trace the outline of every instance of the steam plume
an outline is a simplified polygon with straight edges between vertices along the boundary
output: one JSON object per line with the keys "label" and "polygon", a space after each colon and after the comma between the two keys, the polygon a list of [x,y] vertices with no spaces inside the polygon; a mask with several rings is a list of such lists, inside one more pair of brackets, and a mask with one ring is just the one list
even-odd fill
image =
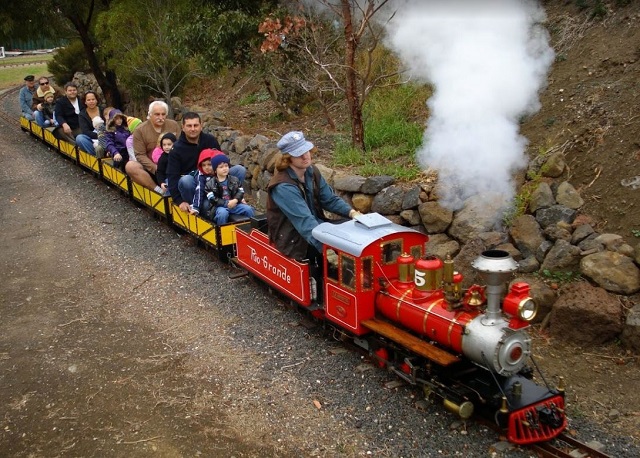
{"label": "steam plume", "polygon": [[554,54],[548,43],[548,36],[541,24],[546,15],[535,0],[407,0],[396,2],[397,14],[388,26],[390,44],[409,68],[413,77],[431,82],[435,92],[428,102],[430,117],[418,158],[420,165],[438,170],[440,204],[457,210],[468,197],[478,195],[508,203],[514,196],[513,172],[526,166],[525,150],[527,141],[519,132],[519,120],[524,115],[533,113],[539,109],[538,92],[543,85]]}

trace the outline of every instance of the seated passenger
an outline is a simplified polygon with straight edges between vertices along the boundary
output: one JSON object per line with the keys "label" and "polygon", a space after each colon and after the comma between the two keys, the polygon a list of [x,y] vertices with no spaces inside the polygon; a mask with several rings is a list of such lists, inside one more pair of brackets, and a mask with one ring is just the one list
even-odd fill
{"label": "seated passenger", "polygon": [[[160,140],[160,154],[157,159],[157,168],[156,177],[165,195],[169,195],[168,188],[168,182],[166,172],[168,161],[168,155],[172,149],[173,145],[176,141],[176,137],[173,133],[169,132],[161,135]],[[156,151],[154,150],[154,156]]]}
{"label": "seated passenger", "polygon": [[[205,148],[220,150],[220,146],[216,138],[211,134],[202,132],[202,125],[200,115],[194,112],[188,112],[183,115],[182,124],[182,133],[174,145],[171,153],[168,157],[167,174],[169,191],[174,203],[179,206],[180,211],[189,212],[194,198],[196,185],[195,176],[197,172],[199,155]],[[230,174],[237,177],[243,184],[247,170],[241,165],[236,165],[230,168]]]}
{"label": "seated passenger", "polygon": [[153,101],[149,106],[147,119],[134,129],[133,134],[133,148],[137,161],[129,161],[126,165],[126,172],[133,182],[162,194],[162,189],[156,182],[156,177],[157,165],[152,161],[150,157],[153,150],[156,146],[158,135],[164,132],[172,132],[177,136],[180,132],[180,125],[175,121],[170,119],[166,119],[168,112],[168,105],[162,101]]}
{"label": "seated passenger", "polygon": [[50,123],[45,126],[45,118],[43,110],[45,105],[45,96],[50,93],[53,94],[53,103],[55,106],[55,100],[59,97],[55,90],[51,85],[48,77],[43,76],[39,78],[39,84],[32,99],[32,108],[35,121],[42,127],[50,127],[55,125]]}
{"label": "seated passenger", "polygon": [[25,84],[19,92],[19,101],[21,109],[22,115],[24,117],[28,120],[34,120],[34,112],[32,108],[33,100],[34,95],[36,94],[35,79],[34,75],[28,75],[24,77]]}
{"label": "seated passenger", "polygon": [[128,154],[129,158],[129,161],[138,161],[136,156],[135,151],[133,144],[133,134],[136,129],[142,122],[139,118],[134,117],[130,116],[126,116],[126,124],[129,131],[132,135],[127,139],[126,144]]}
{"label": "seated passenger", "polygon": [[73,82],[69,82],[64,85],[65,96],[58,98],[55,105],[55,117],[61,128],[57,130],[57,135],[64,140],[68,141],[75,144],[75,138],[82,133],[79,122],[79,114],[84,108],[84,104],[78,97],[77,85]]}
{"label": "seated passenger", "polygon": [[94,125],[94,120],[96,117],[101,118],[103,109],[99,104],[99,99],[96,92],[89,90],[84,95],[84,102],[85,108],[81,110],[78,116],[81,133],[76,136],[76,142],[82,150],[93,156],[97,155],[93,140],[98,140],[98,132]]}
{"label": "seated passenger", "polygon": [[54,101],[54,91],[47,91],[44,95],[44,100],[41,104],[41,110],[38,110],[39,115],[36,115],[36,122],[42,127],[57,127],[58,125],[54,117],[55,104]]}
{"label": "seated passenger", "polygon": [[130,137],[131,134],[128,129],[126,122],[127,117],[118,108],[110,111],[105,134],[107,156],[108,155],[113,158],[114,167],[124,170],[125,165],[129,160],[126,144],[126,140]]}
{"label": "seated passenger", "polygon": [[230,175],[230,161],[228,157],[219,151],[211,149],[205,149],[200,154],[198,167],[199,171],[196,177],[198,183],[196,187],[193,203],[189,212],[197,214],[201,211],[211,220],[219,225],[229,222],[230,215],[234,215],[248,218],[254,216],[254,209],[244,201],[244,190],[238,178]]}
{"label": "seated passenger", "polygon": [[302,133],[294,131],[283,136],[277,144],[283,154],[276,164],[276,172],[268,184],[267,219],[270,240],[280,252],[299,261],[308,260],[312,266],[319,266],[323,245],[312,236],[312,230],[318,225],[325,221],[324,210],[346,217],[352,218],[360,214],[349,206],[345,201],[335,194],[317,169],[312,166],[311,151],[314,146],[311,142],[307,141]]}

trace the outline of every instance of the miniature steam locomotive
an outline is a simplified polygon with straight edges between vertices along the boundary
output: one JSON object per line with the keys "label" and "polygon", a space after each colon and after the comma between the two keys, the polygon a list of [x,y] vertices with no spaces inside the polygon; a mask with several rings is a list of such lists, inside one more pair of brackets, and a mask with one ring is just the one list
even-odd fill
{"label": "miniature steam locomotive", "polygon": [[323,223],[313,230],[313,236],[324,245],[323,278],[312,278],[308,265],[285,257],[269,244],[268,236],[256,227],[237,226],[236,231],[238,264],[294,301],[318,318],[325,319],[372,355],[380,367],[388,368],[403,379],[442,399],[446,408],[467,419],[475,413],[496,422],[511,443],[524,444],[550,440],[565,430],[564,391],[533,382],[533,372],[527,365],[531,352],[531,340],[526,330],[537,311],[527,283],[515,283],[506,291],[506,283],[518,266],[506,252],[497,250],[486,251],[472,263],[485,284],[462,289],[463,276],[455,271],[453,260],[425,255],[428,236],[412,229],[395,224],[375,212],[341,224]]}

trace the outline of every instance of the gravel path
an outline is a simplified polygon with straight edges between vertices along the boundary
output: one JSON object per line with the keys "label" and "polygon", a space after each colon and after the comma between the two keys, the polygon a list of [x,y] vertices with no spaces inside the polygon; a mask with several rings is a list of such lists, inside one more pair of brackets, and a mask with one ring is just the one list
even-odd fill
{"label": "gravel path", "polygon": [[[58,236],[46,238],[52,259],[73,247],[76,256],[65,255],[76,273],[72,281],[62,281],[37,269],[20,269],[3,254],[2,275],[10,281],[19,275],[32,282],[41,281],[41,288],[64,292],[69,297],[81,296],[84,300],[80,315],[52,316],[73,352],[73,342],[83,326],[65,325],[78,317],[94,326],[93,357],[114,363],[107,368],[97,365],[88,379],[113,380],[118,369],[115,353],[128,368],[128,361],[135,360],[130,373],[119,374],[123,389],[113,391],[109,403],[128,407],[113,410],[109,428],[95,428],[88,437],[76,437],[77,447],[67,450],[64,441],[42,441],[51,446],[38,449],[44,456],[146,456],[152,452],[157,456],[399,456],[530,457],[530,453],[499,443],[494,433],[476,424],[463,425],[439,405],[426,404],[416,390],[397,384],[394,377],[369,365],[361,356],[346,349],[318,326],[308,327],[300,315],[251,278],[229,279],[235,270],[215,260],[213,256],[97,180],[0,119],[0,139],[4,150],[0,155],[2,189],[14,186],[18,192],[34,183],[33,171],[39,175],[37,198],[22,200],[19,211],[39,216],[33,221],[39,232],[50,231]],[[15,409],[4,406],[0,451],[12,443],[14,456],[27,456],[35,450],[28,441],[17,447],[6,425]],[[577,423],[587,437],[592,433],[616,456],[635,456],[635,450],[617,440],[603,440],[598,431]],[[1,206],[3,233],[20,218],[5,192]],[[120,430],[130,423],[136,423],[133,438],[125,441],[129,448],[114,448],[112,444],[124,441]],[[0,389],[13,387],[10,363],[1,365]],[[15,351],[6,335],[1,338],[0,356],[10,361]],[[143,406],[149,406],[149,425],[142,420],[128,421]],[[1,101],[6,112],[17,113],[16,96]],[[39,306],[43,311],[51,305],[46,296],[35,295]],[[15,306],[10,318],[16,326],[24,317]],[[25,406],[24,417],[42,415]],[[76,390],[91,391],[78,379]],[[148,364],[151,368],[143,374],[134,369]],[[3,298],[3,308],[14,303]],[[73,404],[73,392],[65,400]],[[80,286],[91,291],[73,291]]]}

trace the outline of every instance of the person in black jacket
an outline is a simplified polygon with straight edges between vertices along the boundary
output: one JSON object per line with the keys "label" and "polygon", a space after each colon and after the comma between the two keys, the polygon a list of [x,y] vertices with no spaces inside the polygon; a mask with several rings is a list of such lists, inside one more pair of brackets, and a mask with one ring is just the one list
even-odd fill
{"label": "person in black jacket", "polygon": [[[188,112],[183,115],[182,124],[182,132],[169,155],[166,173],[168,181],[169,192],[174,202],[183,212],[189,212],[190,204],[193,200],[196,184],[195,176],[197,172],[198,160],[201,151],[208,148],[220,150],[220,146],[217,140],[213,135],[202,132],[201,118],[196,112]],[[247,169],[240,165],[236,165],[230,168],[230,174],[237,177],[243,184]]]}
{"label": "person in black jacket", "polygon": [[77,85],[73,82],[69,82],[64,85],[65,96],[58,99],[55,106],[55,117],[60,126],[58,134],[65,140],[75,143],[75,137],[81,133],[79,121],[79,112],[85,108],[83,103],[78,97]]}
{"label": "person in black jacket", "polygon": [[85,107],[78,115],[81,132],[76,138],[76,142],[81,149],[94,156],[97,155],[96,147],[98,142],[98,132],[94,125],[95,118],[101,119],[103,123],[107,121],[102,116],[102,111],[104,107],[100,106],[97,93],[93,91],[87,91],[84,95],[84,103]]}

